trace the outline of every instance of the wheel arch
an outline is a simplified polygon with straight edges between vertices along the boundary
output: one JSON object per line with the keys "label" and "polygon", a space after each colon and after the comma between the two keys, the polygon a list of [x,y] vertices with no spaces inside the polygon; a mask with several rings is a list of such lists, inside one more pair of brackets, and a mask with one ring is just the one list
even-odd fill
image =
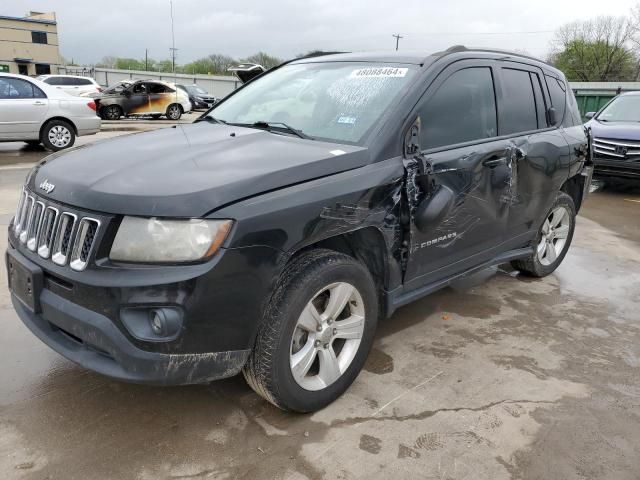
{"label": "wheel arch", "polygon": [[370,273],[375,283],[381,302],[381,312],[387,311],[382,307],[386,307],[385,292],[389,289],[390,279],[390,267],[388,257],[389,249],[385,241],[384,236],[380,230],[372,226],[367,226],[362,228],[342,233],[305,245],[292,252],[287,262],[293,261],[306,252],[317,249],[326,249],[346,254],[363,263]]}
{"label": "wheel arch", "polygon": [[563,184],[559,190],[565,193],[571,197],[574,203],[577,215],[582,205],[585,179],[585,176],[578,174],[567,179]]}
{"label": "wheel arch", "polygon": [[69,124],[73,129],[75,135],[78,136],[78,131],[77,127],[74,122],[65,117],[59,116],[55,116],[50,118],[49,118],[43,122],[41,126],[39,131],[39,135],[38,139],[42,139],[42,136],[45,128],[48,123],[52,121],[58,120],[63,121]]}

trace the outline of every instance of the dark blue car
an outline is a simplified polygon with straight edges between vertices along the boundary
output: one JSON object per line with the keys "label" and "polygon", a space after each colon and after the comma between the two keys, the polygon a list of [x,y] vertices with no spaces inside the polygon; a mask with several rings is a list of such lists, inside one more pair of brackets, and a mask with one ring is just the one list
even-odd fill
{"label": "dark blue car", "polygon": [[628,92],[615,97],[598,112],[587,112],[586,117],[591,120],[586,124],[591,127],[594,139],[594,155],[595,173],[605,176],[614,176],[640,179],[640,92]]}

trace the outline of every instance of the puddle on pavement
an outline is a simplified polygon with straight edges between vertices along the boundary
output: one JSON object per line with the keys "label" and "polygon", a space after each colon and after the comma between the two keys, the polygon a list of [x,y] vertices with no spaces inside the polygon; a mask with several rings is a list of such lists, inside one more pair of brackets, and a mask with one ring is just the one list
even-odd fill
{"label": "puddle on pavement", "polygon": [[364,370],[374,374],[381,375],[393,372],[394,366],[393,358],[383,351],[375,347],[370,352],[364,367]]}

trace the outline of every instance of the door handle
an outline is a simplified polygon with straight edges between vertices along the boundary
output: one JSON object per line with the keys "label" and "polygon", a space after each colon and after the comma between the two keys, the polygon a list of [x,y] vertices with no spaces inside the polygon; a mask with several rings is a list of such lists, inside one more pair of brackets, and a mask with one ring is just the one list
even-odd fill
{"label": "door handle", "polygon": [[506,164],[507,160],[506,157],[504,157],[492,156],[482,162],[483,166],[490,167],[488,168],[493,168],[503,164]]}
{"label": "door handle", "polygon": [[33,105],[42,106],[46,105],[45,104],[45,102],[37,101],[33,103]]}

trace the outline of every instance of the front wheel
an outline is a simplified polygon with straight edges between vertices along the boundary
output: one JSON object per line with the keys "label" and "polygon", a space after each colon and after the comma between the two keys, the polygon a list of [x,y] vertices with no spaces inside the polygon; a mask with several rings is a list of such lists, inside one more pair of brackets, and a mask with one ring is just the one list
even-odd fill
{"label": "front wheel", "polygon": [[171,120],[178,120],[181,118],[182,112],[182,108],[177,104],[171,104],[167,109],[166,114],[167,118]]}
{"label": "front wheel", "polygon": [[101,109],[102,118],[106,120],[113,120],[111,121],[119,120],[123,113],[121,108],[117,105],[109,105]]}
{"label": "front wheel", "polygon": [[367,268],[352,257],[328,250],[314,250],[300,256],[285,269],[267,306],[254,348],[243,371],[246,380],[257,393],[279,408],[299,412],[316,411],[336,400],[353,382],[362,368],[372,344],[376,328],[378,312],[378,298],[375,285]]}
{"label": "front wheel", "polygon": [[553,272],[563,260],[571,243],[575,227],[576,212],[573,200],[570,196],[563,192],[559,192],[543,223],[540,228],[535,242],[536,248],[534,252],[530,257],[512,262],[513,267],[529,275],[536,277],[543,277]]}

